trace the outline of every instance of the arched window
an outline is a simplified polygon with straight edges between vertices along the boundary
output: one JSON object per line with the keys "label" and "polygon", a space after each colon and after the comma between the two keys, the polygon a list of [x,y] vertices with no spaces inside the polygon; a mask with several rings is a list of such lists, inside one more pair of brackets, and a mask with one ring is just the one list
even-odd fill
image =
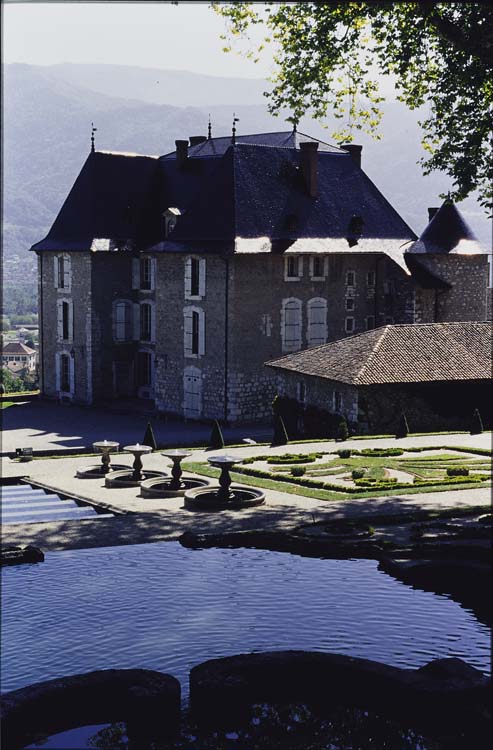
{"label": "arched window", "polygon": [[327,301],[322,298],[313,298],[308,302],[307,309],[308,326],[307,329],[307,338],[308,346],[310,347],[326,343],[327,337]]}
{"label": "arched window", "polygon": [[281,326],[282,348],[283,352],[288,352],[297,351],[301,348],[302,342],[302,304],[300,300],[295,298],[289,298],[282,301],[281,316]]}

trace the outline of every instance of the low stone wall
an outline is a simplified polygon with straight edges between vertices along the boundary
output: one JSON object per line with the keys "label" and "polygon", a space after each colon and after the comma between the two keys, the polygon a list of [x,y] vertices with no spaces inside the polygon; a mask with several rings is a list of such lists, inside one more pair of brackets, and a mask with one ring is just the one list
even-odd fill
{"label": "low stone wall", "polygon": [[417,670],[406,670],[363,659],[334,654],[299,651],[280,651],[236,656],[208,661],[192,669],[190,675],[190,704],[193,717],[201,726],[231,728],[249,720],[252,705],[260,703],[295,703],[309,705],[322,715],[336,705],[345,705],[375,712],[381,716],[404,722],[407,726],[435,734],[454,731],[484,732],[484,711],[490,698],[491,687],[488,679],[459,659],[438,659]]}
{"label": "low stone wall", "polygon": [[169,675],[149,670],[104,670],[42,682],[7,693],[2,698],[2,746],[7,750],[18,750],[26,745],[50,735],[81,726],[126,721],[129,736],[167,737],[177,730],[180,720],[180,685],[177,679]]}

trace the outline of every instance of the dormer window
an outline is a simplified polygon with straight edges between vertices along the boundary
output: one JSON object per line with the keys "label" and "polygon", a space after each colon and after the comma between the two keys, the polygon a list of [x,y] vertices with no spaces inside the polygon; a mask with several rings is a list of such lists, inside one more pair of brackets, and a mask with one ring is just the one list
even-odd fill
{"label": "dormer window", "polygon": [[170,207],[163,213],[164,219],[164,223],[165,237],[169,236],[175,227],[178,219],[181,214],[180,209],[174,207]]}

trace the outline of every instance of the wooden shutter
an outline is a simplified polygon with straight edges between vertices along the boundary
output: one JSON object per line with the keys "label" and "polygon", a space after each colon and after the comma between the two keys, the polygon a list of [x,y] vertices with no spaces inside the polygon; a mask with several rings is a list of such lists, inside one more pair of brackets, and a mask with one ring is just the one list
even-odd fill
{"label": "wooden shutter", "polygon": [[54,286],[57,290],[59,288],[58,283],[59,285],[58,272],[58,264],[59,256],[55,255],[53,259],[54,263]]}
{"label": "wooden shutter", "polygon": [[186,258],[185,263],[185,273],[184,277],[185,289],[184,294],[185,292],[185,298],[189,298],[191,295],[191,289],[192,267],[192,258]]}
{"label": "wooden shutter", "polygon": [[203,310],[199,310],[199,331],[198,352],[199,356],[205,355],[205,314]]}
{"label": "wooden shutter", "polygon": [[69,340],[71,343],[74,339],[74,313],[73,302],[69,300],[68,305],[68,324]]}
{"label": "wooden shutter", "polygon": [[314,346],[326,343],[327,333],[327,303],[325,299],[321,298],[316,298],[308,301],[308,333],[307,337],[309,346]]}
{"label": "wooden shutter", "polygon": [[61,364],[60,353],[57,352],[55,355],[55,387],[57,392],[60,392],[61,386]]}
{"label": "wooden shutter", "polygon": [[57,300],[57,339],[61,342],[63,339],[63,300]]}
{"label": "wooden shutter", "polygon": [[150,261],[150,286],[151,290],[155,290],[156,286],[156,258],[151,258]]}
{"label": "wooden shutter", "polygon": [[193,309],[187,306],[184,310],[184,356],[192,356],[193,352],[192,339],[193,341]]}
{"label": "wooden shutter", "polygon": [[137,291],[140,287],[140,262],[139,258],[132,258],[132,289]]}
{"label": "wooden shutter", "polygon": [[301,318],[301,301],[295,298],[291,298],[283,301],[283,306],[281,314],[282,320],[282,329],[283,351],[296,351],[300,349],[302,341],[301,328],[302,321]]}
{"label": "wooden shutter", "polygon": [[73,395],[75,392],[75,360],[74,358],[70,356],[68,362],[69,360],[69,375],[70,393]]}
{"label": "wooden shutter", "polygon": [[133,303],[133,323],[132,327],[133,331],[133,339],[138,341],[140,337],[140,305],[137,303]]}
{"label": "wooden shutter", "polygon": [[63,255],[63,288],[69,291],[71,290],[72,275],[71,260],[69,255]]}
{"label": "wooden shutter", "polygon": [[206,260],[202,257],[199,261],[199,294],[202,298],[205,294],[206,286]]}

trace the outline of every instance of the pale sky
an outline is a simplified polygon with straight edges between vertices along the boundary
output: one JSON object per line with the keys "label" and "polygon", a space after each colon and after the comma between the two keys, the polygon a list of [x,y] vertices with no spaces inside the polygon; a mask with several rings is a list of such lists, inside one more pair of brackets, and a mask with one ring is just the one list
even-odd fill
{"label": "pale sky", "polygon": [[66,62],[119,64],[166,69],[175,69],[220,76],[256,78],[266,78],[270,71],[270,53],[265,54],[263,60],[256,64],[234,53],[225,53],[221,50],[225,43],[219,36],[225,31],[225,23],[209,6],[209,2],[180,2],[177,6],[167,2],[90,3],[66,2],[43,3],[31,2],[10,2],[6,0],[3,4],[3,59],[4,63],[21,62],[39,65],[46,65]]}

